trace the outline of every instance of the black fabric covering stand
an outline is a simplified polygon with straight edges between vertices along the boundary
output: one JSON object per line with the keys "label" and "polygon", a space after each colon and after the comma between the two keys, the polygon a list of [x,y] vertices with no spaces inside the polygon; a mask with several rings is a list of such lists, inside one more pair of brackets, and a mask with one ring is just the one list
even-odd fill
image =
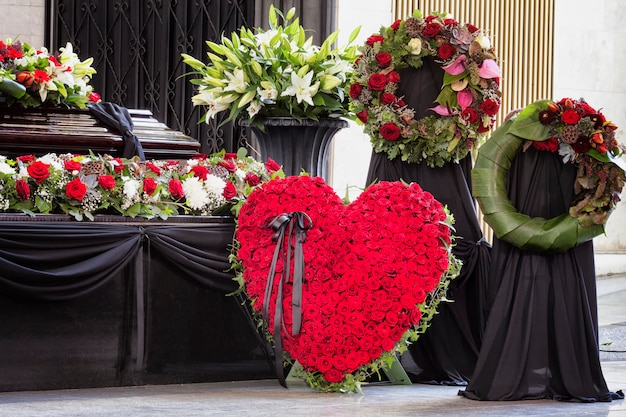
{"label": "black fabric covering stand", "polygon": [[[449,208],[455,219],[456,246],[452,249],[454,253],[464,264],[460,276],[451,283],[447,297],[454,302],[440,304],[439,312],[428,329],[409,350],[399,359],[413,382],[455,385],[465,385],[472,374],[480,347],[481,331],[484,324],[482,294],[489,266],[489,244],[483,237],[477,217],[474,200],[471,195],[470,181],[471,159],[469,155],[458,163],[446,163],[443,167],[431,168],[424,163],[408,164],[399,159],[389,160],[386,154],[373,152],[367,177],[367,185],[375,181],[398,181],[415,182]],[[432,107],[442,85],[443,71],[431,58],[426,58],[423,68],[400,70],[401,82],[398,93],[414,111],[416,120],[435,113],[427,109]]]}
{"label": "black fabric covering stand", "polygon": [[96,222],[74,222],[65,215],[5,215],[0,223],[0,372],[0,391],[78,388],[145,384],[198,382],[275,377],[258,339],[240,299],[225,296],[238,287],[232,279],[228,257],[234,230],[233,218],[180,216],[164,221],[145,221],[117,216],[96,216]]}
{"label": "black fabric covering stand", "polygon": [[[535,253],[521,250],[495,237],[492,252],[492,264],[487,292],[490,311],[481,351],[472,380],[460,395],[476,400],[513,400],[550,398],[559,400],[606,401],[619,398],[619,394],[609,392],[602,373],[599,358],[597,306],[593,245],[592,240],[561,254]],[[572,197],[576,172],[573,164],[563,164],[558,154],[537,151],[532,147],[514,157],[507,179],[508,196],[519,211],[532,217],[552,218],[567,211]]]}

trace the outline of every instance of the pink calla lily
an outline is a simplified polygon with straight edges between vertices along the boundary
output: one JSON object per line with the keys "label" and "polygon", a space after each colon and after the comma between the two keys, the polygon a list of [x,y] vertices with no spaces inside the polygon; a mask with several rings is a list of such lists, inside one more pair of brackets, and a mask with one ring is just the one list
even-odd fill
{"label": "pink calla lily", "polygon": [[478,73],[481,78],[489,79],[494,78],[501,78],[501,71],[499,67],[495,61],[491,59],[488,59],[483,62],[482,66],[478,69]]}
{"label": "pink calla lily", "polygon": [[458,102],[462,109],[463,110],[464,110],[471,105],[473,100],[471,91],[467,88],[457,93],[457,98]]}
{"label": "pink calla lily", "polygon": [[442,116],[449,116],[453,113],[451,113],[449,108],[440,104],[441,105],[439,105],[429,110],[433,110],[436,113]]}
{"label": "pink calla lily", "polygon": [[451,75],[457,75],[462,73],[466,68],[466,56],[464,55],[460,55],[457,59],[450,64],[446,66],[442,67],[444,71]]}

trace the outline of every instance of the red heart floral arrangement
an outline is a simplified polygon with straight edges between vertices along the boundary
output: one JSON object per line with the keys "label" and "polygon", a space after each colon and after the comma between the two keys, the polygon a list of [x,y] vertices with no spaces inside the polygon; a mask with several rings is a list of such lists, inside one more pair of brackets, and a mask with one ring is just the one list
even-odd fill
{"label": "red heart floral arrangement", "polygon": [[[297,361],[304,370],[306,380],[311,387],[323,391],[354,392],[367,377],[380,370],[397,354],[404,352],[407,345],[425,331],[438,303],[444,297],[448,282],[458,274],[460,263],[451,253],[452,238],[451,231],[452,218],[441,204],[418,185],[399,182],[380,182],[369,187],[351,204],[345,205],[332,188],[320,177],[291,176],[266,182],[250,194],[239,213],[236,237],[238,244],[237,257],[241,263],[243,274],[242,284],[255,312],[263,318],[268,335],[275,342],[279,337],[288,361]],[[311,221],[302,246],[304,265],[301,294],[301,326],[298,332],[293,332],[294,320],[292,309],[294,282],[281,279],[282,275],[295,267],[293,258],[273,257],[276,249],[275,230],[267,226],[283,213],[305,213]],[[281,335],[275,335],[276,300],[282,300]],[[270,294],[269,310],[262,315],[266,294]],[[283,242],[285,251],[294,242],[288,239]]]}

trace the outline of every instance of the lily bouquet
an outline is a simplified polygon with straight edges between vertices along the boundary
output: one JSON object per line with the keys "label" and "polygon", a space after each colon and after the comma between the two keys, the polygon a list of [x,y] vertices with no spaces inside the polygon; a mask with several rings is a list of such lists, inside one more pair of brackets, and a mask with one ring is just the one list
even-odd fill
{"label": "lily bouquet", "polygon": [[[269,7],[269,30],[240,28],[239,34],[233,32],[231,37],[223,36],[220,43],[206,42],[211,50],[207,53],[209,60],[207,64],[187,54],[182,54],[183,60],[199,77],[190,81],[198,87],[198,94],[191,98],[195,106],[206,106],[207,110],[201,121],[208,121],[223,111],[229,110],[225,123],[241,116],[246,118],[250,124],[261,117],[293,117],[300,120],[306,118],[317,120],[321,117],[338,117],[348,113],[348,91],[353,62],[357,52],[356,46],[350,46],[358,34],[359,28],[353,31],[346,46],[333,48],[339,32],[335,31],[319,46],[314,45],[311,37],[306,37],[305,29],[301,26],[293,8],[284,15],[277,8]],[[279,25],[279,15],[283,23]]]}
{"label": "lily bouquet", "polygon": [[72,44],[68,43],[57,52],[51,53],[45,48],[36,49],[28,44],[8,39],[0,42],[0,96],[6,105],[10,106],[18,104],[24,107],[38,107],[44,104],[59,105],[75,108],[85,108],[88,102],[96,102],[100,100],[100,96],[93,92],[93,87],[89,85],[92,76],[97,71],[92,67],[93,57],[82,61],[73,50]]}

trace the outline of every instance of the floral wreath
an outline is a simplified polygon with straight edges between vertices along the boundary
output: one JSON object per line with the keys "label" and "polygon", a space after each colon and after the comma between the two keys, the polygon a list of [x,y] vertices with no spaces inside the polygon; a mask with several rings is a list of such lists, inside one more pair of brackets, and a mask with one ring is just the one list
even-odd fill
{"label": "floral wreath", "polygon": [[[497,237],[521,249],[548,252],[564,252],[603,233],[606,221],[620,199],[620,194],[625,182],[626,163],[619,157],[623,152],[615,138],[616,125],[606,119],[602,113],[589,106],[583,99],[575,100],[565,98],[557,102],[539,101],[524,108],[516,117],[497,129],[489,140],[479,150],[475,167],[472,172],[474,195],[478,200],[486,222],[490,225]],[[540,151],[557,152],[562,156],[564,163],[574,163],[578,169],[574,187],[574,195],[568,212],[551,219],[535,218],[519,213],[507,196],[506,183],[506,174],[515,155],[521,150],[531,146]]]}
{"label": "floral wreath", "polygon": [[[410,164],[425,161],[431,167],[440,166],[449,161],[458,162],[478,143],[482,141],[494,124],[496,115],[499,110],[501,93],[499,87],[500,72],[490,40],[473,24],[460,24],[447,14],[436,13],[423,19],[420,11],[416,10],[413,15],[405,20],[397,20],[389,27],[382,27],[379,34],[371,35],[360,49],[361,54],[355,62],[350,91],[351,109],[364,126],[364,132],[370,136],[374,151],[387,153],[390,160],[399,157]],[[415,120],[415,112],[396,93],[400,80],[398,69],[409,67],[420,69],[425,57],[432,57],[444,71],[443,85],[432,109],[436,114]]]}

